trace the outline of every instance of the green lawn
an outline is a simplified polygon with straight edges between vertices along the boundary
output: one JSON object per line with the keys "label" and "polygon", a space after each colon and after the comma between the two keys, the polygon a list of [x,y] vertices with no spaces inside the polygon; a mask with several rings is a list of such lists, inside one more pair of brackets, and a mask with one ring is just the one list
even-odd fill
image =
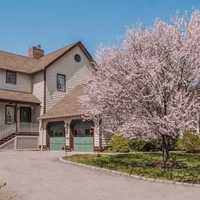
{"label": "green lawn", "polygon": [[176,153],[172,153],[172,159],[175,159],[178,163],[177,167],[172,170],[165,171],[159,168],[160,167],[155,167],[155,163],[161,159],[161,153],[132,153],[134,154],[129,154],[107,155],[90,155],[92,154],[78,155],[66,156],[65,159],[71,161],[90,165],[119,171],[124,172],[131,174],[139,175],[152,178],[166,179],[171,180],[192,183],[200,183],[200,154],[190,154]]}

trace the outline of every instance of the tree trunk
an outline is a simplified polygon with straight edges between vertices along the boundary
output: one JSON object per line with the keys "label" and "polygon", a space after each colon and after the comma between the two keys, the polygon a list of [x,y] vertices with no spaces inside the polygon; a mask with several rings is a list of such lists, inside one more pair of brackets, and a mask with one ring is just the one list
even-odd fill
{"label": "tree trunk", "polygon": [[163,135],[162,138],[162,150],[163,164],[163,168],[166,169],[167,167],[167,161],[168,161],[170,157],[169,150],[168,140],[166,135]]}

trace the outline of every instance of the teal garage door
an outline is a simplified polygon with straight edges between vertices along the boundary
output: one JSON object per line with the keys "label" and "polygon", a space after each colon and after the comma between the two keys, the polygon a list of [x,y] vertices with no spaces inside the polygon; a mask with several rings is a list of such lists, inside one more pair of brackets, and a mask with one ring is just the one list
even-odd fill
{"label": "teal garage door", "polygon": [[94,126],[93,122],[89,121],[77,120],[72,120],[71,125],[70,124],[73,137],[73,150],[77,152],[92,152],[94,151],[93,146],[93,126]]}
{"label": "teal garage door", "polygon": [[64,150],[65,144],[65,137],[50,137],[50,150],[51,150],[55,151]]}
{"label": "teal garage door", "polygon": [[92,152],[93,150],[93,137],[74,137],[74,151],[79,152]]}
{"label": "teal garage door", "polygon": [[49,140],[49,144],[50,150],[57,151],[64,150],[65,148],[65,136],[64,123],[62,122],[51,122],[53,123],[49,123],[48,126]]}

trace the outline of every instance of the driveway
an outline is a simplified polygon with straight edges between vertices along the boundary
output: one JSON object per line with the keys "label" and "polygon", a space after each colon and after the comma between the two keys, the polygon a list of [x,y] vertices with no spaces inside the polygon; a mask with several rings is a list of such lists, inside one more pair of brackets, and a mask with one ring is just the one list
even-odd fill
{"label": "driveway", "polygon": [[9,191],[13,192],[17,195],[16,199],[23,200],[80,200],[134,200],[193,200],[198,200],[200,197],[200,188],[196,187],[156,183],[151,182],[112,175],[107,174],[80,167],[78,167],[58,161],[58,157],[64,154],[60,152],[11,152],[0,152],[0,176],[7,181]]}

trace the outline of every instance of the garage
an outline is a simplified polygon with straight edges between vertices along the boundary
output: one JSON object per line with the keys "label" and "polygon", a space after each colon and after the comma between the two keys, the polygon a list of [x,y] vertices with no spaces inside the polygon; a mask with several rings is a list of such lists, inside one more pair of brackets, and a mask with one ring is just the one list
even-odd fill
{"label": "garage", "polygon": [[92,121],[74,120],[72,120],[70,129],[71,128],[73,144],[73,150],[77,152],[90,152],[94,151],[94,143],[93,139],[94,129],[94,125]]}
{"label": "garage", "polygon": [[[41,128],[40,131],[40,137],[39,144],[45,148],[43,149],[58,150],[65,149],[65,151],[88,152],[101,151],[102,139],[100,136],[100,119],[96,118],[95,121],[91,120],[87,120],[82,118],[85,114],[83,113],[87,112],[87,108],[83,108],[80,102],[80,97],[85,94],[85,85],[82,84],[77,86],[69,91],[61,101],[56,104],[43,115],[40,119]],[[42,140],[42,138],[46,138],[46,140]]]}
{"label": "garage", "polygon": [[48,124],[48,129],[49,145],[48,145],[50,150],[54,151],[58,151],[66,149],[65,148],[65,135],[64,122],[53,122]]}

